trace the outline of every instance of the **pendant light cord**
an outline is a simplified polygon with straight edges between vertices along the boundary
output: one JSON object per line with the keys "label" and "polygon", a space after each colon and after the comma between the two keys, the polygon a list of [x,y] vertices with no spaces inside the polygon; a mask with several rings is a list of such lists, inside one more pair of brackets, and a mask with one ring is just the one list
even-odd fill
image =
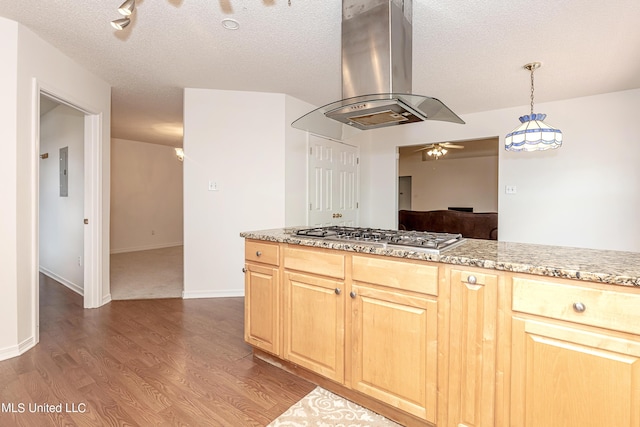
{"label": "pendant light cord", "polygon": [[533,117],[534,107],[534,67],[530,67],[531,77],[531,114]]}

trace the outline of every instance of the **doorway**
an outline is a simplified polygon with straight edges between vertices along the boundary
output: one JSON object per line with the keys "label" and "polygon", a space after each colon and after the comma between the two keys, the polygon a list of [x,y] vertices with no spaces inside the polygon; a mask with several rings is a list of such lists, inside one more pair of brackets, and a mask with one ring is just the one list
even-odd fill
{"label": "doorway", "polygon": [[38,251],[40,272],[77,293],[84,295],[84,160],[84,113],[41,94],[40,99],[40,108],[39,201],[39,240]]}
{"label": "doorway", "polygon": [[[108,280],[106,284],[107,289],[103,289],[102,246],[103,239],[102,214],[102,115],[70,101],[64,96],[34,80],[33,89],[32,142],[31,146],[32,156],[32,199],[31,226],[34,239],[31,255],[33,270],[31,279],[33,324],[35,342],[39,342],[39,297],[41,236],[40,231],[40,173],[41,151],[41,110],[64,105],[79,114],[83,122],[82,137],[82,154],[79,168],[83,171],[82,190],[82,229],[81,236],[82,244],[81,255],[74,255],[80,258],[81,267],[83,304],[84,308],[96,308],[109,301]],[[58,152],[50,154],[55,162],[59,161]]]}
{"label": "doorway", "polygon": [[[498,204],[498,183],[499,137],[473,139],[422,144],[413,146],[403,146],[398,149],[399,157],[397,174],[399,188],[403,177],[412,177],[412,190],[411,210],[423,211],[446,210],[455,207],[463,207],[474,212],[497,212]],[[437,151],[438,146],[445,149],[438,155],[429,155],[430,150]],[[402,209],[398,198],[398,209]]]}

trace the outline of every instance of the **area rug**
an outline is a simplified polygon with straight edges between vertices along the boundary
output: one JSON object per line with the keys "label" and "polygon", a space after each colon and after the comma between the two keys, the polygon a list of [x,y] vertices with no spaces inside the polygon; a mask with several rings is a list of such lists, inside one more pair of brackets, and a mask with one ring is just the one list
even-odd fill
{"label": "area rug", "polygon": [[313,391],[292,406],[266,427],[384,427],[396,427],[400,425],[384,417],[332,393],[320,387],[316,387]]}

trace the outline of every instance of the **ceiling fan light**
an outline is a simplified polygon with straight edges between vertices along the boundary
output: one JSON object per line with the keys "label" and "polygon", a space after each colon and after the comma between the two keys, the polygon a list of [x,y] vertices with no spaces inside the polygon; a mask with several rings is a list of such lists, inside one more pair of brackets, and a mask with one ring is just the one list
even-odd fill
{"label": "ceiling fan light", "polygon": [[117,30],[122,30],[129,25],[131,21],[130,20],[129,18],[122,18],[112,21],[111,20],[111,25]]}
{"label": "ceiling fan light", "polygon": [[118,9],[119,13],[125,16],[129,16],[132,14],[135,9],[135,0],[126,0]]}

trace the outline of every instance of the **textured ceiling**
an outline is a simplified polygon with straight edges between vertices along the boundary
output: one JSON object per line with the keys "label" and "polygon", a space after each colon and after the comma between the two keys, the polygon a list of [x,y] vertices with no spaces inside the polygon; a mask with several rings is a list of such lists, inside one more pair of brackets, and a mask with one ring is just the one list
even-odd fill
{"label": "textured ceiling", "polygon": [[[185,87],[285,93],[318,106],[341,98],[340,45],[341,0],[138,0],[132,23],[123,31],[114,31],[108,22],[121,17],[116,10],[123,0],[0,0],[0,15],[22,23],[80,64],[112,85],[112,137],[178,146],[182,144],[182,94]],[[544,66],[536,72],[536,103],[623,90],[640,88],[640,0],[556,0],[524,1],[473,0],[459,1],[413,0],[413,93],[439,98],[458,114],[529,105],[529,74],[521,68],[527,62],[540,61]],[[240,29],[232,31],[223,28],[220,21],[225,18],[233,18],[240,22]]]}

